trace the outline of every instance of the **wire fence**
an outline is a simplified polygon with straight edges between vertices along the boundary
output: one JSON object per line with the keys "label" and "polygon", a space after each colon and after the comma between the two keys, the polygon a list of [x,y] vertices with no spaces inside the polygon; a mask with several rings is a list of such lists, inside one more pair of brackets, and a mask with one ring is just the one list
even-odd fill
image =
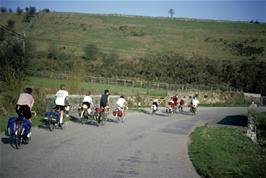
{"label": "wire fence", "polygon": [[115,85],[119,85],[132,87],[149,88],[159,89],[170,90],[213,90],[232,91],[236,91],[236,89],[229,86],[225,86],[219,85],[215,86],[211,86],[199,84],[195,85],[196,84],[172,84],[160,82],[155,82],[139,80],[129,79],[109,78],[101,77],[87,76],[85,80],[91,83],[98,83]]}
{"label": "wire fence", "polygon": [[[131,79],[111,78],[104,77],[90,76],[86,76],[85,79],[86,82],[103,84],[112,85],[116,85],[128,87],[134,87],[152,89],[160,89],[170,91],[182,90],[183,91],[197,91],[199,90],[214,91],[218,90],[225,91],[233,92],[238,90],[232,87],[228,86],[220,85],[212,86],[200,84],[172,84],[161,82],[157,82],[147,81],[136,79]],[[68,74],[62,73],[56,74],[52,74],[52,76],[50,72],[49,76],[43,73],[36,76],[39,77],[45,77],[57,79],[62,80],[71,80],[71,78]]]}

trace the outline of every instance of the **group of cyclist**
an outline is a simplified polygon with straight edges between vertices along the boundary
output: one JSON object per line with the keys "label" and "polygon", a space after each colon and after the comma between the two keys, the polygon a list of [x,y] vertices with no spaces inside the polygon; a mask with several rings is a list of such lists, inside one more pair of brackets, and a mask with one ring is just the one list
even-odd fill
{"label": "group of cyclist", "polygon": [[[91,115],[93,114],[93,109],[92,111],[93,105],[93,101],[91,96],[89,95],[92,93],[88,92],[83,99],[82,104],[82,106],[86,105],[86,109],[88,114]],[[109,107],[108,98],[110,94],[109,90],[104,90],[104,92],[101,97],[100,100],[100,110],[104,111],[109,110]],[[118,110],[122,112],[123,116],[125,116],[125,109],[126,109],[128,104],[124,97],[125,96],[120,96],[116,103],[116,106]],[[82,118],[82,113],[80,115]]]}
{"label": "group of cyclist", "polygon": [[[171,97],[170,98],[167,103],[166,110],[168,112],[174,112],[178,109],[180,110],[178,111],[183,111],[183,107],[185,106],[185,100],[183,98],[176,95],[175,95]],[[199,102],[196,96],[193,96],[190,101],[188,105],[187,106],[191,108],[197,108],[199,104]]]}
{"label": "group of cyclist", "polygon": [[[32,95],[32,89],[30,88],[26,88],[24,92],[19,95],[16,106],[16,111],[18,115],[18,116],[22,116],[26,119],[28,119],[31,123],[32,114],[32,110],[34,103],[34,99]],[[57,92],[56,91],[55,98],[55,105],[56,105],[55,109],[60,112],[60,117],[58,126],[61,127],[64,122],[63,120],[64,116],[64,110],[65,112],[67,106],[69,106],[69,94],[67,90],[66,89],[64,84],[62,84]],[[174,110],[178,109],[183,112],[183,108],[185,104],[185,100],[177,96],[173,96],[168,100],[168,104],[167,108],[170,109]],[[87,112],[92,115],[93,101],[90,92],[87,92],[82,101],[82,105],[87,105]],[[125,108],[126,110],[128,104],[124,97],[125,96],[120,96],[116,103],[116,105],[117,109],[123,113],[123,116],[125,116]],[[100,99],[100,108],[103,109],[109,109],[108,98],[110,94],[109,90],[105,90]],[[199,102],[196,97],[197,96],[193,96],[188,106],[192,108],[197,108],[198,106]],[[154,99],[153,105],[157,105],[156,106],[157,109],[159,105],[158,99]]]}
{"label": "group of cyclist", "polygon": [[[32,108],[34,104],[34,99],[32,95],[32,89],[30,88],[26,88],[24,92],[20,94],[16,105],[16,111],[19,116],[22,115],[27,119],[31,120],[32,116]],[[67,90],[66,89],[64,84],[62,84],[61,86],[60,84],[60,89],[56,92],[55,97],[55,105],[56,105],[55,109],[59,111],[60,111],[60,114],[59,125],[60,127],[63,123],[63,118],[66,105],[67,106],[69,106],[69,94]],[[184,99],[178,96],[174,95],[168,100],[168,104],[167,108],[170,109],[174,110],[178,109],[183,112],[183,108],[185,104],[185,103]],[[93,102],[90,91],[84,97],[82,103],[82,105],[87,105],[87,110],[90,115],[92,112]],[[108,98],[110,94],[109,90],[105,90],[100,99],[100,108],[104,108],[104,109],[109,107],[108,102]],[[125,113],[124,110],[127,106],[127,102],[122,95],[117,101],[116,104],[119,109]],[[199,103],[198,99],[194,96],[193,96],[188,106],[197,108]],[[158,99],[154,99],[153,104],[158,108],[159,104]]]}
{"label": "group of cyclist", "polygon": [[[31,121],[32,115],[32,108],[34,104],[34,99],[32,95],[32,89],[30,88],[26,88],[24,92],[20,94],[16,105],[16,111],[18,115],[18,116],[22,116]],[[57,92],[56,91],[55,97],[55,101],[54,101],[56,106],[54,109],[60,112],[59,127],[61,127],[64,121],[63,120],[64,116],[64,112],[69,105],[69,94],[67,90],[66,89],[64,84],[62,84]],[[82,101],[82,105],[86,105],[87,106],[87,110],[89,114],[92,114],[93,101],[91,95],[90,97],[91,92],[87,92]],[[100,107],[101,109],[105,109],[109,108],[108,98],[110,94],[109,90],[105,90],[100,99]],[[124,97],[125,96],[120,96],[116,103],[118,109],[125,115],[125,108],[127,108],[127,102]]]}

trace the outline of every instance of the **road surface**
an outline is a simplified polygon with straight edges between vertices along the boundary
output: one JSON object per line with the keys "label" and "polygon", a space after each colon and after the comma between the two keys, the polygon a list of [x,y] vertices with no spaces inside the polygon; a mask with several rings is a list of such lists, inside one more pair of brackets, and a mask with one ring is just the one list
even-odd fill
{"label": "road surface", "polygon": [[88,124],[82,125],[78,122],[69,121],[64,130],[58,129],[51,132],[45,127],[37,128],[33,128],[32,133],[32,139],[29,145],[24,145],[18,150],[12,148],[8,142],[7,136],[1,133],[2,142],[0,143],[1,155],[0,178],[23,177],[109,177],[113,178],[128,177],[199,177],[189,159],[188,154],[187,146],[189,139],[189,134],[195,126],[206,123],[215,124],[228,116],[233,115],[246,114],[246,108],[200,108],[196,116],[191,115],[187,112],[174,114],[169,118],[162,110],[153,115],[149,114],[133,112],[128,114],[125,123],[120,123],[108,122],[103,126],[98,127]]}

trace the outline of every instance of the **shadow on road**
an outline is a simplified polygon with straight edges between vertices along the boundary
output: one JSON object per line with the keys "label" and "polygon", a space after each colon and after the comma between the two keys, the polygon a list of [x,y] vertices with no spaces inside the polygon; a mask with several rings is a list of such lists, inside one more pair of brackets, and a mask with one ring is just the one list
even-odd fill
{"label": "shadow on road", "polygon": [[10,138],[8,137],[2,137],[2,143],[5,144],[10,144]]}
{"label": "shadow on road", "polygon": [[227,116],[218,122],[216,123],[219,124],[226,125],[239,126],[243,126],[243,127],[247,126],[247,116],[241,115],[229,115],[231,116]]}
{"label": "shadow on road", "polygon": [[164,113],[160,113],[156,112],[152,114],[153,113],[150,113],[148,114],[153,115],[165,117],[169,117],[169,114],[165,112]]}
{"label": "shadow on road", "polygon": [[188,115],[194,115],[189,111],[180,111],[175,114]]}
{"label": "shadow on road", "polygon": [[[85,125],[89,125],[98,126],[97,122],[96,121],[92,119],[88,119],[86,123],[85,124]],[[80,118],[76,117],[72,115],[70,117],[70,121],[73,122],[82,124],[81,123]],[[104,121],[106,122],[117,123],[117,121],[113,119],[109,118],[108,118]]]}
{"label": "shadow on road", "polygon": [[[81,124],[81,122],[80,118],[76,117],[72,115],[71,114],[69,120],[72,122]],[[92,120],[89,119],[89,121],[88,119],[86,123],[83,124],[87,125],[98,126],[96,122],[97,121]]]}

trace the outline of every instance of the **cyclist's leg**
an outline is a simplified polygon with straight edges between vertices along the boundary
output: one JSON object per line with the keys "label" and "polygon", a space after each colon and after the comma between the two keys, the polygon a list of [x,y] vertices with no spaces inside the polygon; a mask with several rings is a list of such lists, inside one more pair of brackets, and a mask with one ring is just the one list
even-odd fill
{"label": "cyclist's leg", "polygon": [[61,125],[63,123],[64,113],[64,106],[60,106],[60,117],[59,124]]}

